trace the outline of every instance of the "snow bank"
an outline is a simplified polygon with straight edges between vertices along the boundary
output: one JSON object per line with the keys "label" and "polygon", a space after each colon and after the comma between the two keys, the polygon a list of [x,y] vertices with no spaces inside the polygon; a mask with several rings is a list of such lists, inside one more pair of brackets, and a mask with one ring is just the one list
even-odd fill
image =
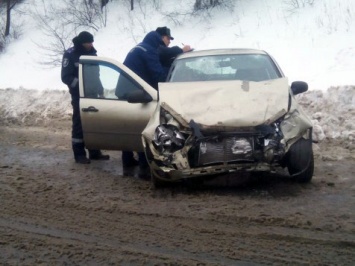
{"label": "snow bank", "polygon": [[0,89],[0,125],[9,125],[13,124],[28,125],[42,125],[47,123],[54,119],[70,119],[72,113],[70,96],[69,92],[62,90],[40,90],[18,89]]}
{"label": "snow bank", "polygon": [[[314,132],[313,137],[315,141],[321,142],[327,140],[340,140],[343,146],[351,149],[355,149],[355,86],[330,87],[327,91],[309,91],[303,94],[296,96],[299,103],[312,120],[314,127]],[[0,125],[9,125],[13,124],[26,125],[41,125],[50,123],[53,120],[66,120],[70,121],[72,112],[69,93],[65,90],[49,90],[7,89],[0,89]]]}
{"label": "snow bank", "polygon": [[298,101],[312,120],[314,127],[314,132],[313,137],[315,141],[321,141],[325,139],[340,139],[346,141],[349,147],[354,148],[355,144],[355,86],[340,86],[338,87],[332,87],[325,91],[310,91],[298,96]]}

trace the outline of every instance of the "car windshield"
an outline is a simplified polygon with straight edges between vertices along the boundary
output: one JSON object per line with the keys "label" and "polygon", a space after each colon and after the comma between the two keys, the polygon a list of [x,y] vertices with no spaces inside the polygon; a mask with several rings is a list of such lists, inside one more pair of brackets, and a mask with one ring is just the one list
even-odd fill
{"label": "car windshield", "polygon": [[260,54],[234,54],[230,55],[221,55],[199,56],[187,58],[177,59],[174,63],[169,79],[170,82],[208,81],[229,80],[262,81],[280,78],[281,74],[273,61],[268,55]]}

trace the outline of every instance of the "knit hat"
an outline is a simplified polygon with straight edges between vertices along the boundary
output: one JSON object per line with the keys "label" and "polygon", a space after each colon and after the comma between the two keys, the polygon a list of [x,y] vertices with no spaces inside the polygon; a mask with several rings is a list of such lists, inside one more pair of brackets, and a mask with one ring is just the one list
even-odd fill
{"label": "knit hat", "polygon": [[167,36],[171,39],[169,40],[174,40],[174,39],[171,35],[170,29],[165,26],[163,27],[159,27],[156,29],[156,33],[157,32],[162,36]]}
{"label": "knit hat", "polygon": [[74,44],[93,43],[94,41],[94,39],[92,34],[86,31],[82,31],[81,33],[72,40]]}

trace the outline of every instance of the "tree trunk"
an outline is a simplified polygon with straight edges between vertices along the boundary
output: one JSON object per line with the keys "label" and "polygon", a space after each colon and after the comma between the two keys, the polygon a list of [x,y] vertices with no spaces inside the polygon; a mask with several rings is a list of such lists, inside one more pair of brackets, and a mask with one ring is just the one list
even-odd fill
{"label": "tree trunk", "polygon": [[10,1],[12,0],[7,0],[6,17],[6,22],[5,35],[4,33],[5,37],[6,37],[10,35],[10,26],[11,16],[11,12]]}

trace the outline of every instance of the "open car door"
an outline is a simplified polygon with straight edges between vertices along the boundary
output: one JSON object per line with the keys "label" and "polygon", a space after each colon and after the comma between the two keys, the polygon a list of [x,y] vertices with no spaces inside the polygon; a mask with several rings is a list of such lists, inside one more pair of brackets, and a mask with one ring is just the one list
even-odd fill
{"label": "open car door", "polygon": [[84,137],[85,146],[90,149],[120,150],[143,151],[141,138],[141,134],[148,122],[151,115],[155,109],[157,104],[157,91],[145,82],[133,72],[122,64],[114,60],[107,58],[92,56],[81,56],[79,63],[79,78],[81,119]]}

